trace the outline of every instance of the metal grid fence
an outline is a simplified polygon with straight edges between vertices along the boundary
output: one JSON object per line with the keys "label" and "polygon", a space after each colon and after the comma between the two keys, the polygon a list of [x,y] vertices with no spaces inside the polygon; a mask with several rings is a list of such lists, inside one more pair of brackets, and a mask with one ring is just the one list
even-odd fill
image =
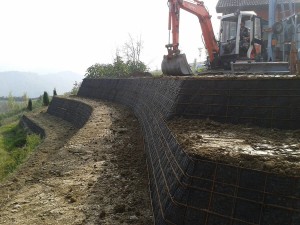
{"label": "metal grid fence", "polygon": [[[143,130],[150,182],[150,189],[155,220],[155,224],[160,225],[168,224],[211,225],[293,225],[300,224],[300,177],[290,177],[218,163],[207,159],[194,158],[187,154],[180,146],[167,125],[166,120],[177,113],[186,113],[189,105],[184,107],[180,104],[191,90],[192,85],[199,88],[196,83],[179,80],[139,79],[104,79],[102,80],[84,80],[78,95],[83,97],[98,98],[124,104],[132,108],[139,120]],[[291,107],[299,107],[300,101]],[[203,89],[207,88],[208,93],[210,89],[204,85]],[[296,100],[299,97],[297,93]]]}
{"label": "metal grid fence", "polygon": [[88,120],[92,112],[92,107],[82,102],[71,99],[67,99],[59,97],[54,97],[51,102],[47,110],[47,113],[56,116],[65,120],[72,123],[75,127],[81,128]]}

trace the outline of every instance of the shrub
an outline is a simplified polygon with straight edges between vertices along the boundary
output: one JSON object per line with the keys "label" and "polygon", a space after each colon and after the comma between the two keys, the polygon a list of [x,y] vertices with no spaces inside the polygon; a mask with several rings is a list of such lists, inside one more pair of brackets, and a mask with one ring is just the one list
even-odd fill
{"label": "shrub", "polygon": [[30,111],[32,111],[32,100],[30,98],[28,101],[27,109]]}
{"label": "shrub", "polygon": [[45,90],[43,97],[43,104],[44,106],[48,106],[50,101],[49,102],[49,97],[47,92]]}

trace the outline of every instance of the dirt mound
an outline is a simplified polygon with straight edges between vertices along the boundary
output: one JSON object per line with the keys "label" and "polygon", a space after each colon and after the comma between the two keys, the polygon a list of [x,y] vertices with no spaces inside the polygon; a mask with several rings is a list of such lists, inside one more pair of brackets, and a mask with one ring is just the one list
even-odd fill
{"label": "dirt mound", "polygon": [[148,180],[145,156],[140,128],[137,120],[128,109],[114,104],[80,99],[93,106],[93,113],[90,119],[82,129],[78,130],[69,123],[44,112],[28,116],[45,129],[46,137],[43,142],[25,164],[13,175],[0,185],[1,190],[0,197],[0,224],[135,224],[153,224],[153,220],[148,187]]}

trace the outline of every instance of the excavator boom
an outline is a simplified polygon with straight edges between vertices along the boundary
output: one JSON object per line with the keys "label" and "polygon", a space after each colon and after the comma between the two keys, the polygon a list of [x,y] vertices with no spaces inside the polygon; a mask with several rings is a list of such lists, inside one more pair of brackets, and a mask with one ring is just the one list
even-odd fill
{"label": "excavator boom", "polygon": [[172,43],[167,44],[166,47],[168,50],[168,55],[165,55],[162,64],[162,72],[167,75],[187,75],[192,74],[192,72],[186,58],[185,54],[180,54],[179,45],[179,34],[180,10],[182,9],[191,13],[197,16],[201,27],[206,48],[208,52],[209,57],[211,64],[215,64],[216,59],[215,58],[219,52],[219,48],[216,40],[214,34],[210,16],[202,1],[194,0],[190,1],[178,0],[168,0],[169,10],[169,32],[172,31]]}

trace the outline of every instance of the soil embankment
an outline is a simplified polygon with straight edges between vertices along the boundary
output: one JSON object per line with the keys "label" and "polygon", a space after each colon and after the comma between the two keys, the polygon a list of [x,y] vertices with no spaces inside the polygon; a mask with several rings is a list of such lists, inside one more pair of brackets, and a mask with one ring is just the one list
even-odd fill
{"label": "soil embankment", "polygon": [[275,173],[288,176],[299,176],[300,172],[300,130],[281,130],[242,125],[224,124],[209,120],[176,118],[169,122],[169,126],[179,142],[187,152],[193,156],[222,163],[240,167]]}
{"label": "soil embankment", "polygon": [[79,130],[67,122],[43,112],[28,117],[45,129],[46,137],[43,142],[25,164],[12,176],[0,185],[1,189],[0,196],[0,224],[124,224],[153,224],[153,220],[148,187],[148,180],[145,155],[143,148],[143,140],[138,121],[127,108],[110,103],[98,102],[90,100],[80,99],[93,107],[93,112],[89,121]]}

